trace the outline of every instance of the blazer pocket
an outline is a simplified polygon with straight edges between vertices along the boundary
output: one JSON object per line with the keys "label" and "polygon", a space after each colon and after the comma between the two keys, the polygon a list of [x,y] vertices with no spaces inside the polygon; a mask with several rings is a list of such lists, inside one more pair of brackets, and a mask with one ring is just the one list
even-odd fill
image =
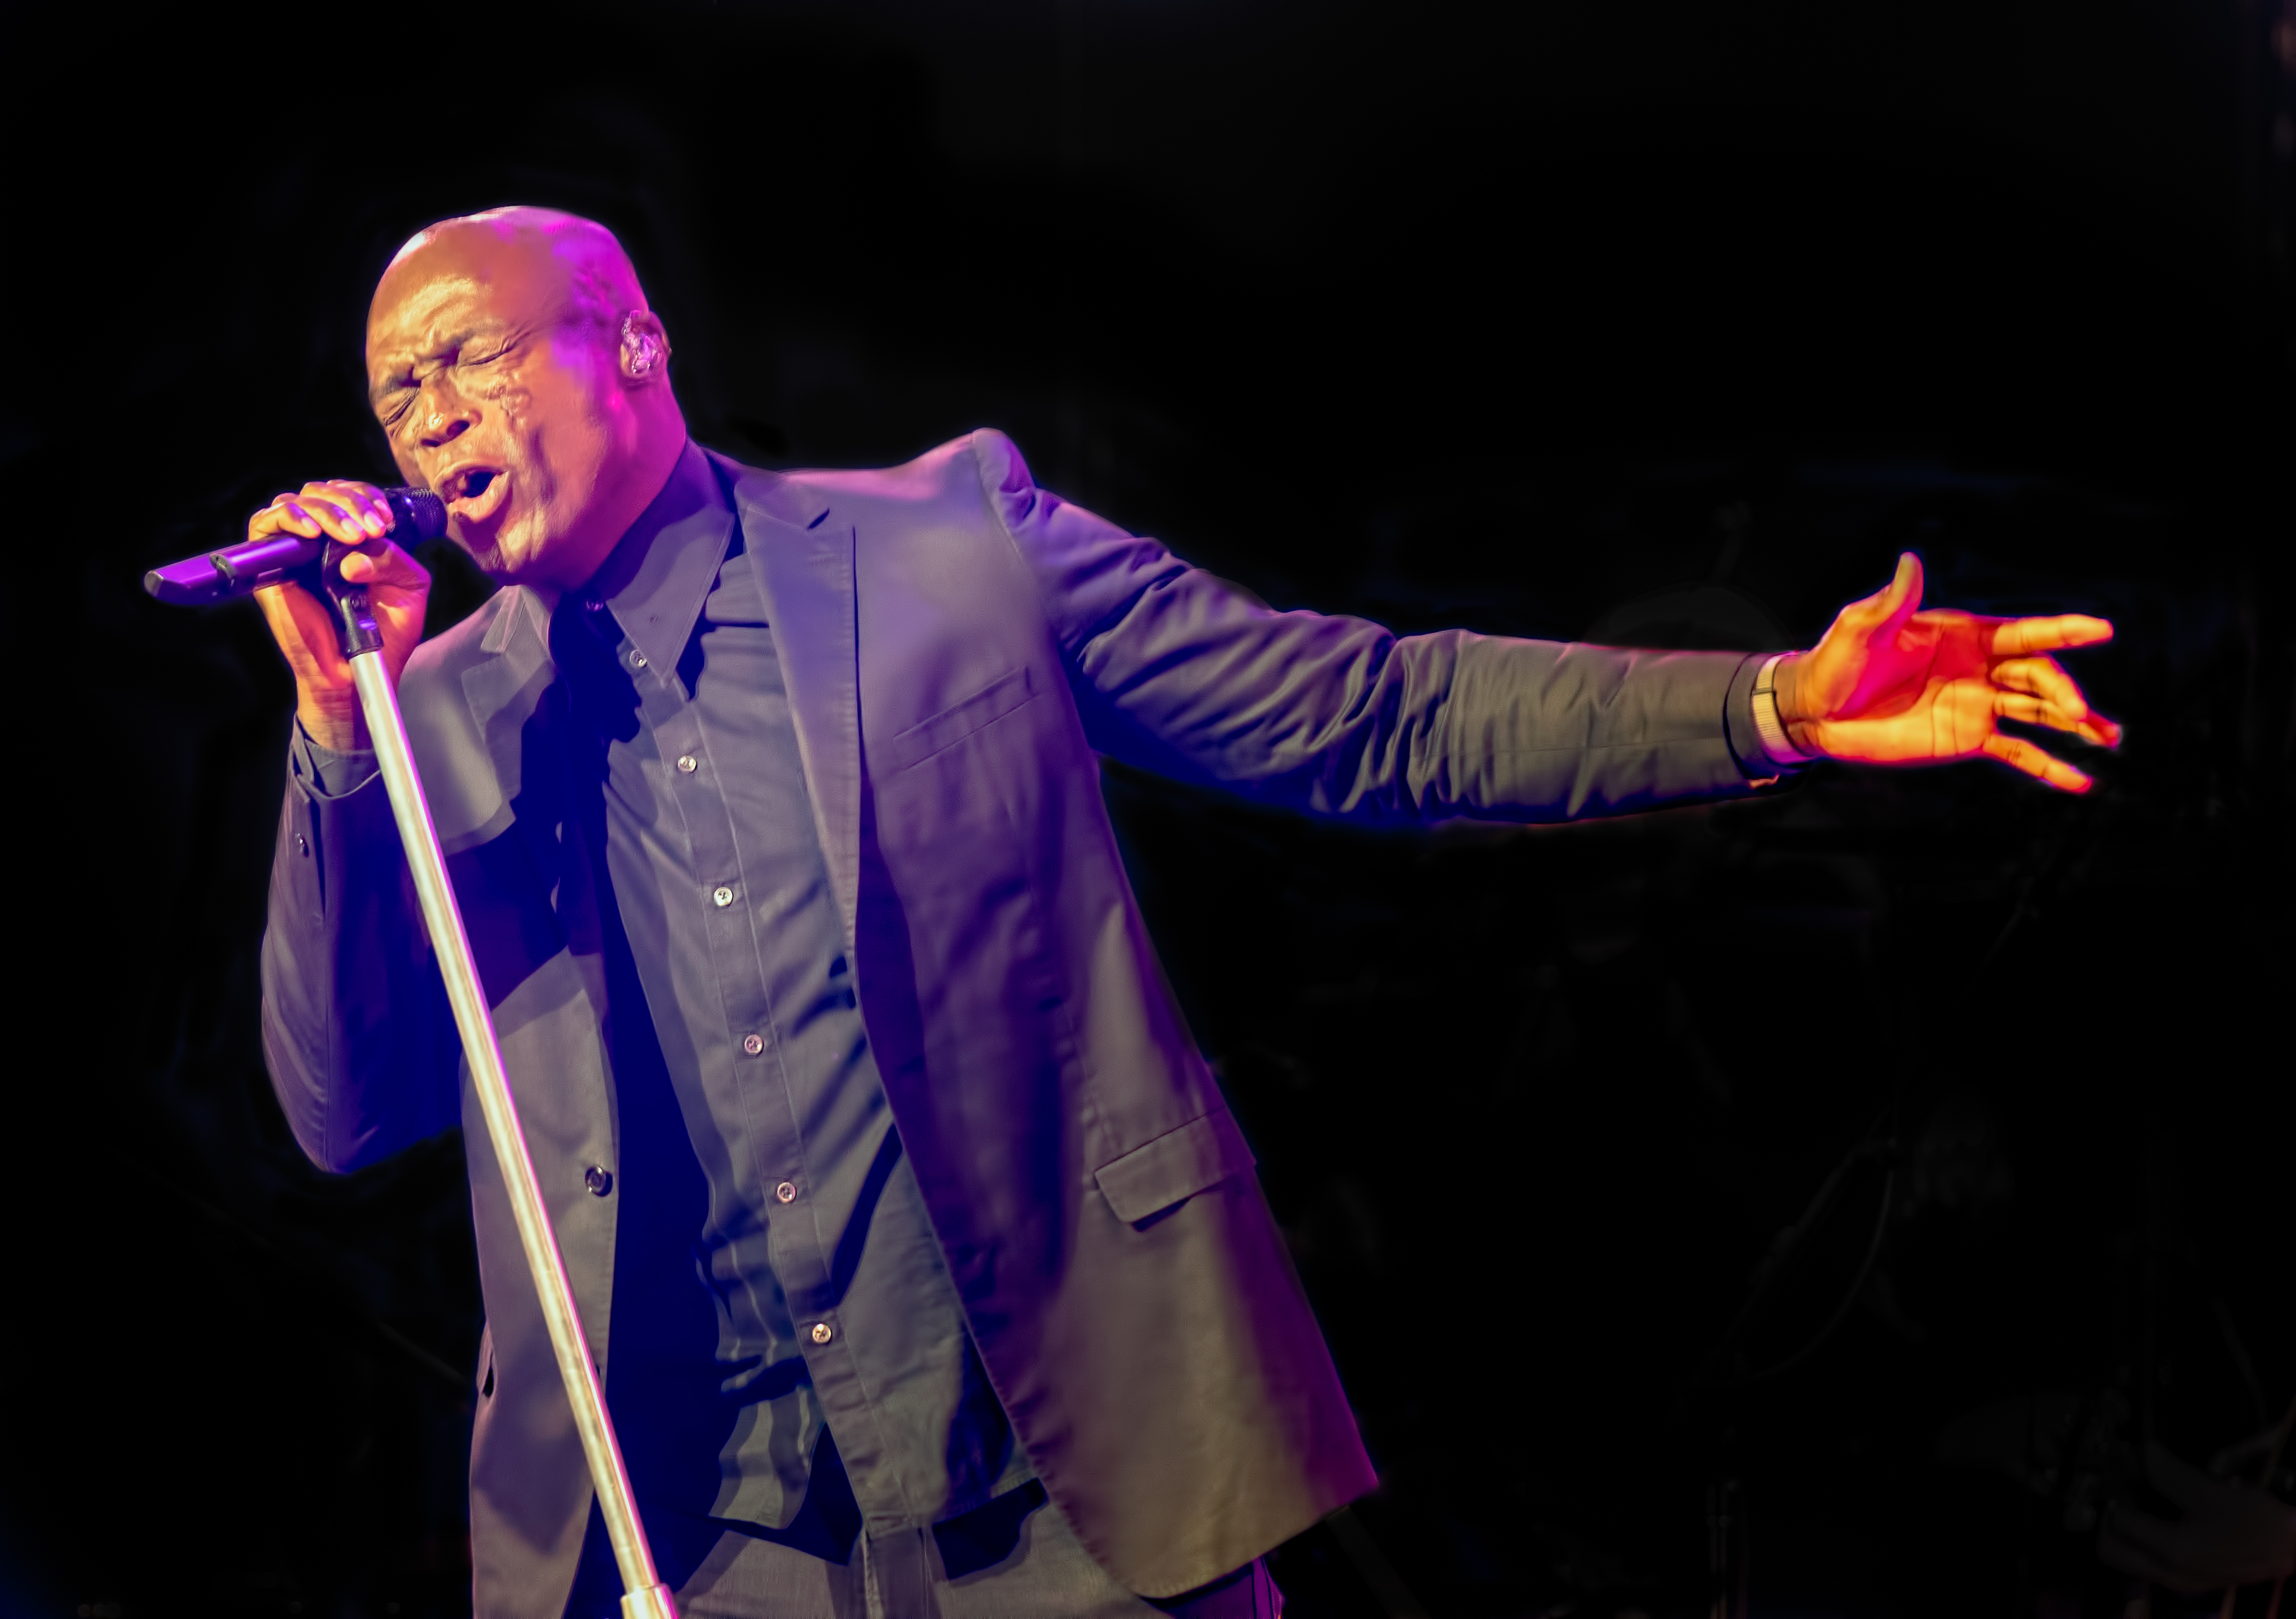
{"label": "blazer pocket", "polygon": [[1025,666],[1000,677],[987,686],[936,714],[895,735],[883,748],[888,770],[898,771],[926,760],[1024,704],[1036,694],[1031,673]]}
{"label": "blazer pocket", "polygon": [[1256,1161],[1229,1109],[1224,1106],[1152,1139],[1096,1171],[1095,1181],[1115,1214],[1136,1226],[1230,1177],[1250,1170]]}

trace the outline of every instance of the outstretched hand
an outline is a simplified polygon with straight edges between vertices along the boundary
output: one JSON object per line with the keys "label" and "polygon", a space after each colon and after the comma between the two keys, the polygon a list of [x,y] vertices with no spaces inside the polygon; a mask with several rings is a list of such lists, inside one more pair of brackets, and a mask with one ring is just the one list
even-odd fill
{"label": "outstretched hand", "polygon": [[2122,727],[2089,709],[2082,693],[2049,653],[2110,641],[2114,629],[2105,620],[2078,614],[2025,619],[1989,618],[1952,610],[1920,610],[1923,575],[1919,559],[1902,555],[1895,578],[1881,593],[1843,608],[1815,649],[1780,664],[1775,683],[1780,717],[1795,745],[1805,752],[1854,761],[1896,764],[1942,763],[1987,754],[2062,790],[2081,793],[2092,785],[2091,777],[2029,741],[1999,730],[2003,719],[2063,731],[2101,746],[2117,746]]}

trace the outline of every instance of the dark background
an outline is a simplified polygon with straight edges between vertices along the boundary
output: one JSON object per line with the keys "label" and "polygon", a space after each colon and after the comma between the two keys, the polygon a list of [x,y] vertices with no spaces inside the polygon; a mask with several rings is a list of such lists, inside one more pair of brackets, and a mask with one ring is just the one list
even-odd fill
{"label": "dark background", "polygon": [[[2079,801],[1986,767],[1890,775],[1826,767],[1784,798],[1583,828],[1363,834],[1111,770],[1108,794],[1170,976],[1246,1123],[1385,1481],[1359,1519],[1419,1604],[1453,1616],[1703,1612],[1710,1486],[1732,1478],[1749,1501],[1757,1615],[2118,1615],[2126,1595],[2050,1500],[1932,1456],[1954,1413],[2032,1389],[2120,1397],[2120,1443],[2151,1431],[2194,1460],[2264,1425],[2296,1390],[2285,1051],[2292,728],[2292,197],[2296,12],[2251,0],[1717,0],[1456,6],[1041,0],[1037,4],[452,7],[275,24],[64,4],[6,10],[6,639],[16,662],[8,1278],[0,1305],[0,1611],[37,1615],[414,1615],[468,1611],[461,1473],[479,1316],[458,1141],[335,1180],[301,1161],[261,1074],[253,974],[291,688],[250,607],[184,614],[140,596],[142,569],[222,542],[277,489],[389,470],[359,392],[365,295],[396,243],[434,218],[512,200],[576,209],[619,231],[676,341],[677,386],[699,439],[763,464],[886,464],[981,423],[1010,431],[1044,482],[1287,605],[1507,633],[1756,648],[1805,645],[1915,547],[1942,604],[2106,613],[2120,639],[2071,662],[2129,740]],[[1321,1527],[1276,1558],[1298,1619],[1382,1613],[1373,1578]],[[1831,1212],[1731,1352],[1712,1357],[1764,1252],[1861,1139],[1901,1149],[1850,1161]],[[444,556],[436,612],[467,612],[485,587]]]}

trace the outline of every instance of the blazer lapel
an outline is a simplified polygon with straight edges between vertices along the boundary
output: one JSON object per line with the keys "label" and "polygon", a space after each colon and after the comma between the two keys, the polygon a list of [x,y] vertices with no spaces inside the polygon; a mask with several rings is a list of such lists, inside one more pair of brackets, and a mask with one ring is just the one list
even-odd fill
{"label": "blazer lapel", "polygon": [[529,591],[509,586],[507,597],[480,643],[482,655],[460,673],[467,723],[412,705],[406,714],[423,768],[425,790],[443,847],[449,855],[491,840],[511,824],[512,804],[522,793],[522,729],[555,676],[547,645],[546,619]]}
{"label": "blazer lapel", "polygon": [[730,480],[785,678],[809,796],[849,952],[854,946],[859,882],[861,778],[854,530],[817,497],[777,476],[712,456]]}

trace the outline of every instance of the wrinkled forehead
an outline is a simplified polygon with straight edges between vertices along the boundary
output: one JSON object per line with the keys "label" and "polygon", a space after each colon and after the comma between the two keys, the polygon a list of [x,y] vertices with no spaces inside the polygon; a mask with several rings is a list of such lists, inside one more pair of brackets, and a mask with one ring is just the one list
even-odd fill
{"label": "wrinkled forehead", "polygon": [[428,242],[402,251],[378,284],[368,318],[369,353],[417,341],[442,318],[489,316],[512,319],[564,303],[571,288],[570,269],[545,243],[529,238],[504,240],[474,232],[436,234]]}

